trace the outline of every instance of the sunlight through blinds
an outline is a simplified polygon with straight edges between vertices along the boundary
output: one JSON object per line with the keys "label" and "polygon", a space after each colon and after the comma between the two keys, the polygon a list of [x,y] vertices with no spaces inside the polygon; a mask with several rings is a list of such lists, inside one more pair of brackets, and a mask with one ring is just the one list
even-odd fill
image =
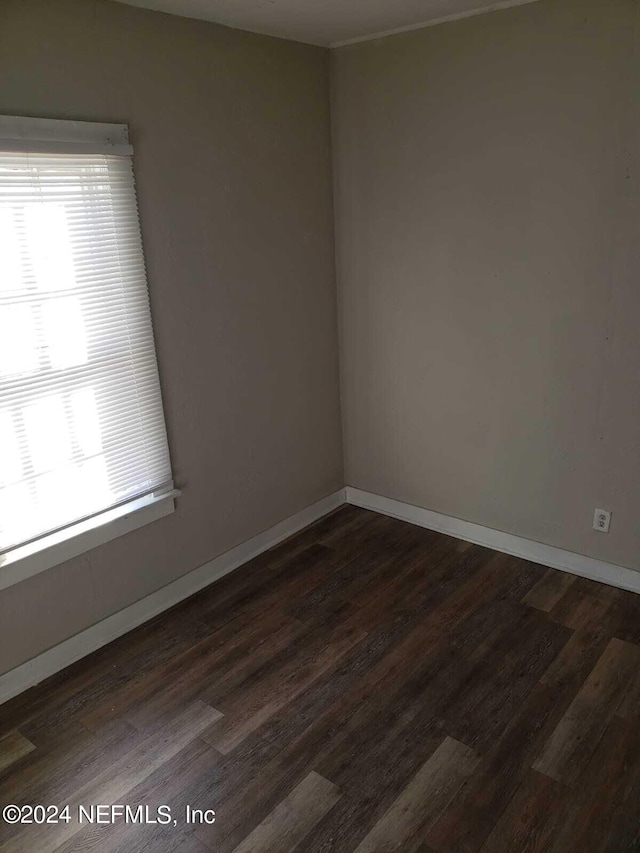
{"label": "sunlight through blinds", "polygon": [[0,139],[0,554],[139,497],[171,490],[171,471],[151,321],[135,191],[131,155],[86,152],[92,145],[30,144],[28,140],[12,146]]}

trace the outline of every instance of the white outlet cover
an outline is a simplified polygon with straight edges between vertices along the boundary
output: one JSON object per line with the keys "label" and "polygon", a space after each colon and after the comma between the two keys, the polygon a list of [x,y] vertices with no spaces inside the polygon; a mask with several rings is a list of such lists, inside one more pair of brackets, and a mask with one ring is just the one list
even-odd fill
{"label": "white outlet cover", "polygon": [[596,507],[594,514],[593,527],[597,532],[608,533],[610,528],[611,514],[610,512]]}

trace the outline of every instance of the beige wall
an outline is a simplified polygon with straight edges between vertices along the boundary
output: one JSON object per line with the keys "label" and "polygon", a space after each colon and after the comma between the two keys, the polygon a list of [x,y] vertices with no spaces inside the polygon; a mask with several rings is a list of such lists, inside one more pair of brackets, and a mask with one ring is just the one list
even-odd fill
{"label": "beige wall", "polygon": [[[339,50],[333,54],[334,132],[346,480],[352,486],[640,570],[640,222],[638,104],[640,61],[637,43],[639,4],[633,0],[542,0],[534,4]],[[614,511],[609,536],[591,531],[595,506]]]}
{"label": "beige wall", "polygon": [[[335,51],[333,118],[346,480],[351,485],[640,570],[640,289],[638,285],[640,201],[637,183],[640,141],[636,104],[640,73],[636,0],[544,0],[527,6]],[[0,674],[167,583],[343,485],[334,293],[327,51],[96,0],[0,0],[0,113],[129,122],[134,143],[142,224],[175,480],[184,492],[175,514],[0,593]],[[595,505],[614,511],[608,537],[590,530]]]}
{"label": "beige wall", "polygon": [[176,481],[183,491],[175,514],[0,593],[0,673],[142,597],[326,495],[343,485],[338,387],[330,158],[328,54],[323,50],[95,0],[0,0],[0,113],[129,123],[135,148],[139,201],[168,430]]}

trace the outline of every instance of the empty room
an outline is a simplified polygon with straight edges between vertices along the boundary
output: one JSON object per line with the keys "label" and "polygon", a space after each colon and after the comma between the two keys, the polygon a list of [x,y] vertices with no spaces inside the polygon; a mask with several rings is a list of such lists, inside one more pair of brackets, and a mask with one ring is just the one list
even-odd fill
{"label": "empty room", "polygon": [[640,850],[640,1],[628,0],[0,0],[0,853],[618,853]]}

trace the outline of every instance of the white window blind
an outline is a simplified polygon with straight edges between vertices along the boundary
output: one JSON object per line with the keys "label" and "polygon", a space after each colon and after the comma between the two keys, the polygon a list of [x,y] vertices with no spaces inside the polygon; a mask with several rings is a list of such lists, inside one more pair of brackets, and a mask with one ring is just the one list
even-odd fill
{"label": "white window blind", "polygon": [[0,555],[40,538],[145,495],[162,493],[173,488],[153,337],[131,159],[124,126],[93,125],[0,117]]}

